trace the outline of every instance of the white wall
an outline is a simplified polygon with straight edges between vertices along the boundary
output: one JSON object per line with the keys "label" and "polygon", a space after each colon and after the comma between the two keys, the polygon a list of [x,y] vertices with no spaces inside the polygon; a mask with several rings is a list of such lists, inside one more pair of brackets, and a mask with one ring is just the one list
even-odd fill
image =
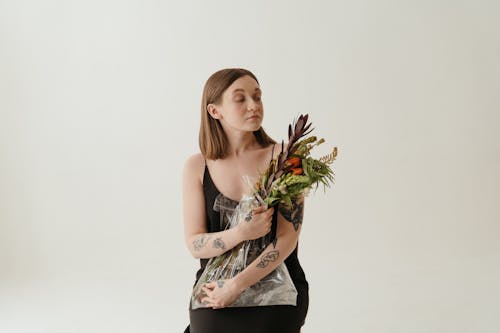
{"label": "white wall", "polygon": [[196,152],[202,87],[209,75],[222,67],[250,68],[260,79],[266,115],[263,125],[274,138],[283,139],[288,122],[300,112],[309,113],[318,135],[325,137],[324,151],[336,144],[340,152],[334,168],[337,183],[325,194],[320,190],[308,199],[299,256],[310,284],[310,308],[303,332],[384,333],[417,333],[498,332],[500,328],[500,178],[498,172],[500,165],[500,62],[500,6],[498,1],[145,1],[66,1],[2,0],[0,4],[0,331],[5,333],[58,332],[181,332],[188,323],[188,299],[198,262],[191,258],[183,242],[181,199],[181,170],[185,157]]}

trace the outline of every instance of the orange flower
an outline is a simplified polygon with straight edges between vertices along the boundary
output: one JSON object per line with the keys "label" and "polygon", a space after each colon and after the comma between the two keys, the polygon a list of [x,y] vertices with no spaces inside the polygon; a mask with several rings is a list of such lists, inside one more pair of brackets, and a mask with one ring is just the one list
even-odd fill
{"label": "orange flower", "polygon": [[301,175],[303,173],[303,169],[301,168],[292,168],[291,171],[293,175]]}
{"label": "orange flower", "polygon": [[288,166],[293,166],[291,167],[295,168],[299,167],[301,163],[301,159],[298,157],[292,157],[288,159],[287,158],[287,162],[286,160]]}

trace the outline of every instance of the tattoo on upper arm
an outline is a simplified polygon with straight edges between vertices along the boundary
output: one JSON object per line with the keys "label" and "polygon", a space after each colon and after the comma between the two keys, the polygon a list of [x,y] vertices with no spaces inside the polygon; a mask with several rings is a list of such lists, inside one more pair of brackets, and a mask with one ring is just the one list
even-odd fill
{"label": "tattoo on upper arm", "polygon": [[302,224],[304,207],[304,203],[303,200],[299,200],[301,201],[293,201],[291,206],[283,205],[285,204],[280,204],[278,208],[280,212],[287,221],[293,224],[295,231],[297,231],[299,227],[300,224]]}
{"label": "tattoo on upper arm", "polygon": [[219,249],[225,250],[226,249],[225,244],[221,238],[220,237],[216,238],[213,242],[213,247]]}
{"label": "tattoo on upper arm", "polygon": [[197,251],[201,250],[207,243],[210,237],[209,236],[205,234],[206,235],[203,235],[199,238],[194,241],[193,242],[194,250]]}
{"label": "tattoo on upper arm", "polygon": [[224,285],[224,281],[222,280],[218,280],[217,282],[217,286],[220,288],[222,288]]}
{"label": "tattoo on upper arm", "polygon": [[262,268],[263,268],[267,267],[270,262],[273,262],[277,260],[279,256],[279,251],[277,250],[272,250],[261,257],[260,261],[257,265],[257,267]]}

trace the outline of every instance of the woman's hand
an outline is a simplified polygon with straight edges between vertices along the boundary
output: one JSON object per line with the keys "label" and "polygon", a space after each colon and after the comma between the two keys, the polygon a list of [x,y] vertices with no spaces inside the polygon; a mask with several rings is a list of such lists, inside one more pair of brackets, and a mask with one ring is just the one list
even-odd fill
{"label": "woman's hand", "polygon": [[239,222],[236,227],[240,233],[241,237],[245,240],[253,240],[265,236],[271,229],[272,218],[274,211],[274,207],[267,209],[263,206],[259,206],[251,211],[245,218],[244,220]]}
{"label": "woman's hand", "polygon": [[216,309],[222,308],[231,304],[238,298],[242,291],[236,284],[234,278],[223,280],[219,280],[207,283],[205,285],[202,289],[207,296],[200,301],[209,307]]}

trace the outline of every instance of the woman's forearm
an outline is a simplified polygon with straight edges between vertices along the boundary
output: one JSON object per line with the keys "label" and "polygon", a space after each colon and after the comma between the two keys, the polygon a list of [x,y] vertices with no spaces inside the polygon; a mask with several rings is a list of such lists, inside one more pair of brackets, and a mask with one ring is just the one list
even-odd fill
{"label": "woman's forearm", "polygon": [[274,209],[261,206],[252,210],[252,214],[248,214],[243,221],[241,221],[234,227],[227,230],[217,232],[209,233],[204,232],[200,233],[196,233],[187,239],[187,243],[190,251],[195,258],[211,258],[222,254],[246,240],[256,239],[263,236],[269,232],[271,227],[271,220]]}
{"label": "woman's forearm", "polygon": [[188,246],[190,251],[194,258],[211,258],[220,255],[233,248],[244,240],[244,238],[236,227],[227,230],[218,232],[197,234],[192,236],[188,241]]}
{"label": "woman's forearm", "polygon": [[297,245],[298,237],[298,233],[294,235],[290,233],[277,238],[276,247],[272,243],[267,246],[259,257],[258,257],[249,265],[235,277],[235,282],[241,292],[259,281],[266,276],[281,264],[292,252]]}

